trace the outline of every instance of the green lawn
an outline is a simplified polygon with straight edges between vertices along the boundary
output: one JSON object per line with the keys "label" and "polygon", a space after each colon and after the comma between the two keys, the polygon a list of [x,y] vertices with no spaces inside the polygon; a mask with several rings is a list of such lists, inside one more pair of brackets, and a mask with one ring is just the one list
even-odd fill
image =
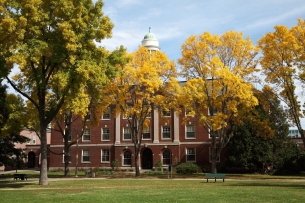
{"label": "green lawn", "polygon": [[226,180],[224,183],[219,180],[215,183],[212,181],[207,183],[205,179],[154,179],[150,178],[140,179],[132,179],[128,178],[122,179],[97,179],[91,178],[89,179],[82,178],[75,180],[66,180],[54,181],[50,178],[48,186],[40,186],[37,179],[33,179],[28,181],[17,181],[0,179],[0,202],[13,203],[20,202],[25,203],[29,202],[34,203],[43,203],[88,202],[105,202],[110,203],[127,202],[155,202],[205,202],[238,202],[242,203],[259,202],[305,202],[305,183],[304,179],[289,179],[285,178],[279,179],[273,179],[269,178],[265,179],[259,178],[239,180],[235,179]]}

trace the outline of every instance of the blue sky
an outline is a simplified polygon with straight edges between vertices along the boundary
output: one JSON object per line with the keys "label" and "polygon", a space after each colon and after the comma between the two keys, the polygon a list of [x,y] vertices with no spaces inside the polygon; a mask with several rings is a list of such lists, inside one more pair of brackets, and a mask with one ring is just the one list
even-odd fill
{"label": "blue sky", "polygon": [[[103,12],[108,15],[115,26],[113,30],[113,35],[111,39],[104,40],[101,45],[111,50],[122,45],[126,47],[128,52],[133,52],[137,49],[150,26],[152,28],[151,32],[154,33],[158,40],[162,51],[166,53],[169,59],[177,61],[181,56],[180,47],[189,36],[202,34],[203,32],[207,31],[213,34],[222,34],[229,30],[233,30],[243,32],[245,38],[249,35],[254,44],[266,33],[274,31],[273,27],[276,25],[284,25],[290,28],[297,24],[297,18],[305,19],[305,0],[299,0],[236,0],[145,0],[104,0],[104,5]],[[302,126],[305,127],[305,119],[302,119]],[[305,101],[303,95],[299,99]]]}
{"label": "blue sky", "polygon": [[132,52],[136,50],[150,27],[160,43],[161,51],[165,52],[171,60],[177,60],[181,55],[180,48],[184,41],[191,35],[197,35],[207,31],[213,34],[222,34],[229,30],[233,30],[243,32],[245,37],[250,36],[254,44],[267,32],[272,32],[275,25],[284,25],[290,28],[297,24],[297,18],[305,18],[305,0],[267,0],[263,1],[233,0],[187,0],[189,1],[177,0],[104,0],[104,13],[109,16],[111,20],[115,25],[112,38],[102,42],[102,45],[111,50],[122,45],[126,46],[128,52]]}

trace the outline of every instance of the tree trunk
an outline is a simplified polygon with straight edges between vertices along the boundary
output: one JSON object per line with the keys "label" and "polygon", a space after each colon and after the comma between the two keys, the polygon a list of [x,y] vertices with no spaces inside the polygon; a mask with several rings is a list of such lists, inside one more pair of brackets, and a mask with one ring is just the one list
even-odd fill
{"label": "tree trunk", "polygon": [[136,145],[135,148],[135,169],[136,171],[135,176],[138,177],[140,176],[139,161],[139,149],[141,147]]}
{"label": "tree trunk", "polygon": [[40,175],[39,184],[42,185],[48,185],[47,167],[47,141],[46,130],[46,126],[42,124],[40,124],[40,131],[41,147],[41,158]]}
{"label": "tree trunk", "polygon": [[68,141],[69,140],[65,139],[64,155],[64,162],[65,168],[64,175],[65,177],[69,177],[70,176],[69,163],[70,162],[69,157],[69,150]]}
{"label": "tree trunk", "polygon": [[212,151],[211,149],[212,156],[211,156],[212,158],[211,163],[212,161],[211,165],[212,163],[211,168],[211,172],[213,173],[217,173],[217,166],[216,164],[217,160],[216,145],[216,134],[215,136],[216,132],[214,131],[212,131],[212,147],[211,145]]}

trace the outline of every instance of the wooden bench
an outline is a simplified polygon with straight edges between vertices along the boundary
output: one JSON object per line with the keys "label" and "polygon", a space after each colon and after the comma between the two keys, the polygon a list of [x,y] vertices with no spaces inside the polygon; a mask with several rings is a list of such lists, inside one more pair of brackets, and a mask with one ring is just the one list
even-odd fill
{"label": "wooden bench", "polygon": [[14,180],[27,180],[27,175],[25,174],[14,174]]}
{"label": "wooden bench", "polygon": [[224,183],[225,178],[225,174],[219,174],[221,173],[214,174],[210,173],[206,173],[205,176],[206,180],[207,178],[207,183],[209,179],[214,179],[216,183],[216,179],[222,179]]}

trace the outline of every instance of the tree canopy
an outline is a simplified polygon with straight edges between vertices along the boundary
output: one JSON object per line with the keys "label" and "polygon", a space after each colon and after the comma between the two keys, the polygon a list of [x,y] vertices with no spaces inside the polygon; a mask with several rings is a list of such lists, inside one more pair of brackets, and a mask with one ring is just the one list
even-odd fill
{"label": "tree canopy", "polygon": [[188,116],[194,116],[198,117],[200,124],[206,128],[209,133],[211,138],[212,160],[212,172],[216,173],[216,162],[221,150],[227,143],[232,135],[228,133],[229,126],[227,125],[242,112],[242,109],[250,109],[257,104],[257,100],[252,91],[253,85],[247,81],[251,73],[255,72],[256,64],[254,58],[257,53],[257,48],[253,46],[250,38],[244,39],[241,33],[230,31],[220,35],[213,35],[207,32],[197,36],[190,36],[182,46],[182,56],[178,61],[181,66],[182,73],[188,80],[182,88],[182,92],[180,98],[180,102],[189,112]]}
{"label": "tree canopy", "polygon": [[[46,128],[65,102],[66,98],[74,94],[79,95],[86,86],[91,87],[103,86],[108,81],[107,76],[112,72],[104,62],[104,60],[110,53],[102,47],[97,47],[96,42],[101,42],[103,39],[111,37],[111,32],[113,25],[108,17],[102,13],[103,2],[99,0],[94,3],[92,0],[50,0],[46,1],[38,0],[31,1],[3,0],[0,6],[0,52],[1,64],[8,73],[15,66],[20,70],[12,77],[6,77],[11,86],[19,93],[31,102],[37,112],[39,123],[41,143],[41,170],[39,183],[43,185],[48,184],[47,175],[47,155]],[[84,99],[84,103],[89,102],[89,99]],[[92,88],[87,88],[89,92]]]}

